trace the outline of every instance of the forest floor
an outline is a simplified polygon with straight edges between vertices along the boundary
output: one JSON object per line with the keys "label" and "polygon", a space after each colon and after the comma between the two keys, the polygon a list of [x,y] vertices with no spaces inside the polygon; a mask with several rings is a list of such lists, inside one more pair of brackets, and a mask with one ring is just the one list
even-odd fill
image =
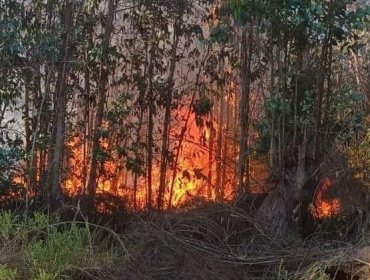
{"label": "forest floor", "polygon": [[0,279],[8,280],[25,279],[41,280],[56,279],[126,279],[130,280],[153,279],[159,280],[174,279],[274,279],[278,280],[299,279],[370,279],[370,236],[365,225],[351,232],[348,228],[334,231],[333,224],[338,224],[339,220],[328,221],[324,224],[320,224],[315,232],[306,238],[302,238],[299,233],[292,230],[285,238],[279,239],[263,232],[251,215],[253,208],[247,210],[228,205],[207,204],[196,208],[174,213],[160,214],[125,214],[112,228],[89,222],[81,213],[77,213],[71,221],[55,218],[52,222],[46,215],[35,213],[33,218],[27,219],[5,212],[0,214]]}

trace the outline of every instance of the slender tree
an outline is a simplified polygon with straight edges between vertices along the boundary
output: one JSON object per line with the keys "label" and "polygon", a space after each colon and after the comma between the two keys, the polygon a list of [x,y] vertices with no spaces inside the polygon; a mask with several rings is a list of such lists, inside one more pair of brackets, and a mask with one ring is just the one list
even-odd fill
{"label": "slender tree", "polygon": [[98,162],[98,158],[100,147],[101,131],[103,128],[104,106],[106,102],[108,80],[110,71],[109,62],[109,50],[111,37],[114,29],[113,25],[114,17],[116,6],[116,0],[108,0],[108,7],[106,16],[104,19],[104,26],[105,26],[102,40],[101,47],[102,52],[100,64],[98,84],[97,91],[97,109],[95,117],[95,128],[93,137],[92,148],[92,154],[90,166],[90,170],[88,182],[88,188],[87,188],[89,199],[93,199],[96,193],[97,183]]}
{"label": "slender tree", "polygon": [[47,182],[46,180],[47,185],[48,201],[51,207],[54,209],[61,204],[61,174],[64,149],[65,139],[65,123],[66,113],[67,91],[67,77],[69,70],[69,65],[71,41],[73,13],[73,1],[67,0],[64,3],[63,17],[62,17],[64,26],[62,52],[61,50],[62,55],[57,67],[57,81],[55,91],[53,97],[53,120],[51,130],[51,139],[49,151]]}

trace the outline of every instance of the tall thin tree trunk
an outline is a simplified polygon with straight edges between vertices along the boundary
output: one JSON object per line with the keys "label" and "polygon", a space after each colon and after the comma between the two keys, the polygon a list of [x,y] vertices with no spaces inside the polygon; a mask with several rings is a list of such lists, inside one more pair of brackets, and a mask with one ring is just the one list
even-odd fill
{"label": "tall thin tree trunk", "polygon": [[329,116],[331,107],[331,103],[332,83],[332,73],[333,53],[333,46],[330,46],[329,54],[328,71],[328,75],[326,99],[324,116],[323,123],[323,127],[325,130],[325,132],[323,136],[323,145],[327,146],[328,144],[329,146],[328,138],[329,140]]}
{"label": "tall thin tree trunk", "polygon": [[88,167],[88,157],[89,145],[90,141],[89,140],[91,123],[90,122],[90,114],[91,100],[90,79],[90,73],[88,69],[86,69],[84,74],[85,80],[85,97],[84,104],[85,102],[84,115],[84,136],[82,140],[83,140],[83,158],[82,175],[81,173],[82,179],[82,186],[84,187],[83,192],[84,196],[86,194],[86,190]]}
{"label": "tall thin tree trunk", "polygon": [[154,49],[154,43],[151,45],[149,57],[148,76],[149,87],[148,94],[148,108],[149,106],[148,115],[148,120],[147,143],[147,198],[146,205],[149,211],[152,209],[152,205],[153,197],[152,199],[153,180],[152,176],[153,162],[154,135],[154,124],[155,104],[155,100],[153,87],[154,69],[154,58],[155,54]]}
{"label": "tall thin tree trunk", "polygon": [[61,173],[63,156],[64,150],[65,130],[66,106],[67,99],[66,92],[66,79],[69,69],[68,62],[70,55],[70,49],[72,25],[73,1],[71,0],[66,0],[63,17],[64,24],[63,41],[63,60],[58,65],[58,74],[56,87],[53,98],[53,102],[54,108],[51,140],[49,154],[47,179],[48,201],[50,208],[54,209],[59,206],[62,202],[60,183],[61,183]]}
{"label": "tall thin tree trunk", "polygon": [[[142,105],[140,105],[140,109],[139,120],[138,126],[136,132],[136,147],[140,147],[141,131],[143,122],[144,114],[144,106]],[[133,184],[134,191],[133,189],[134,210],[137,210],[137,197],[138,183],[138,179],[139,175],[138,172],[134,172],[134,180]],[[128,176],[128,175],[126,171],[126,181]],[[141,100],[142,104],[143,104],[144,100]]]}
{"label": "tall thin tree trunk", "polygon": [[173,92],[174,80],[174,76],[176,67],[177,59],[177,49],[179,41],[178,30],[178,22],[174,23],[173,39],[170,62],[169,71],[169,75],[167,83],[167,92],[165,98],[165,113],[163,126],[162,141],[161,159],[160,172],[160,178],[158,194],[157,201],[157,208],[160,212],[163,208],[165,191],[167,168],[167,164],[169,152],[169,140],[171,117],[171,111]]}
{"label": "tall thin tree trunk", "polygon": [[[269,148],[270,166],[273,176],[277,174],[277,162],[276,155],[277,157],[276,140],[276,125],[275,114],[272,110],[271,112],[267,111],[267,115],[268,115],[270,119],[269,123],[270,137],[270,146]],[[270,81],[270,85],[269,89],[271,96],[271,98],[274,98],[275,84],[275,65],[274,52],[274,48],[272,45],[271,50],[271,62]],[[267,99],[265,95],[264,94],[264,98],[265,106],[267,106]]]}
{"label": "tall thin tree trunk", "polygon": [[110,40],[113,30],[113,25],[115,5],[115,0],[109,0],[108,5],[107,18],[106,16],[104,35],[102,43],[102,59],[100,65],[100,69],[98,85],[98,93],[97,91],[98,99],[97,110],[95,118],[95,129],[93,137],[92,150],[92,156],[90,165],[90,169],[87,192],[91,203],[94,198],[96,193],[97,179],[97,169],[98,165],[97,152],[99,151],[100,147],[99,141],[101,136],[101,132],[104,112],[104,108],[106,101],[106,93],[108,81],[109,73],[109,58],[108,60]]}
{"label": "tall thin tree trunk", "polygon": [[207,177],[208,181],[207,188],[207,198],[210,199],[212,198],[213,186],[213,174],[214,154],[214,145],[215,135],[213,125],[213,114],[211,111],[210,115],[209,140],[208,138],[209,143],[208,154],[208,173]]}
{"label": "tall thin tree trunk", "polygon": [[[228,101],[226,105],[226,124],[225,131],[223,135],[223,147],[222,168],[222,172],[221,179],[222,179],[220,187],[220,198],[222,202],[225,198],[225,187],[227,183],[229,180],[226,175],[227,169],[228,148],[228,139],[230,123],[230,102]],[[228,93],[229,95],[230,97],[230,93]]]}
{"label": "tall thin tree trunk", "polygon": [[318,86],[317,84],[318,91],[318,95],[316,101],[314,113],[314,123],[315,125],[313,142],[312,147],[312,157],[317,160],[320,152],[320,143],[318,143],[321,137],[320,137],[322,120],[323,112],[324,108],[323,107],[323,100],[325,88],[325,84],[327,73],[328,53],[331,42],[331,27],[327,34],[323,45],[322,50],[320,61],[320,65],[318,81]]}
{"label": "tall thin tree trunk", "polygon": [[[90,157],[92,142],[91,140],[93,127],[93,95],[91,89],[91,72],[89,68],[90,67],[86,67],[84,73],[85,92],[84,93],[84,135],[82,140],[83,142],[83,163],[81,177],[81,183],[83,188],[82,192],[84,196],[87,194],[88,177],[89,169]],[[88,39],[88,44],[93,45],[93,27],[89,25],[87,32],[88,36],[87,41]],[[88,54],[86,51],[85,57],[85,61],[88,61]]]}
{"label": "tall thin tree trunk", "polygon": [[26,152],[29,157],[26,161],[26,166],[28,177],[27,175],[25,179],[26,185],[29,191],[30,189],[29,188],[34,186],[34,182],[30,182],[33,177],[31,174],[33,168],[32,155],[31,157],[32,147],[31,133],[30,120],[30,115],[29,117],[30,109],[30,89],[29,87],[30,83],[30,79],[28,75],[29,74],[25,74],[27,75],[25,81],[26,82],[25,89],[25,101],[23,115],[24,120],[26,148]]}
{"label": "tall thin tree trunk", "polygon": [[225,104],[224,97],[225,96],[221,95],[220,102],[219,114],[218,119],[218,131],[216,145],[216,153],[215,151],[216,158],[216,176],[215,187],[216,201],[220,201],[221,199],[221,185],[222,165],[222,157],[224,152],[222,151],[224,134],[224,128],[223,130],[224,122],[223,124],[224,116],[224,110]]}
{"label": "tall thin tree trunk", "polygon": [[239,111],[240,131],[239,149],[238,176],[238,193],[241,194],[246,193],[249,179],[248,144],[249,115],[249,102],[250,92],[251,76],[250,78],[251,70],[251,66],[253,34],[253,29],[252,22],[249,22],[248,26],[248,30],[242,30],[241,53],[241,63],[242,63],[240,76],[241,78],[241,94]]}

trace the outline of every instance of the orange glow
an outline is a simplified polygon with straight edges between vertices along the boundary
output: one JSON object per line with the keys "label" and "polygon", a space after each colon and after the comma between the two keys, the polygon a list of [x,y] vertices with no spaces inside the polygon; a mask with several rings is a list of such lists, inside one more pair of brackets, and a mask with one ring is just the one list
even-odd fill
{"label": "orange glow", "polygon": [[[88,158],[84,160],[83,149],[83,145],[79,135],[78,135],[71,138],[67,145],[69,149],[71,154],[68,158],[68,165],[70,169],[68,178],[66,178],[63,184],[63,189],[65,193],[71,196],[83,193],[83,191],[85,188],[83,181],[84,173],[89,175],[89,160]],[[96,193],[98,194],[103,193],[107,193],[116,194],[111,182],[110,177],[108,180],[107,176],[99,176],[98,181]],[[108,160],[104,162],[102,167],[100,168],[104,174],[113,174],[115,170],[115,164],[111,161]],[[107,141],[100,140],[100,145],[103,149],[107,149],[108,145]],[[86,171],[84,172],[83,168],[86,168]]]}
{"label": "orange glow", "polygon": [[[239,150],[238,145],[238,104],[237,99],[238,85],[230,80],[221,98],[212,98],[213,108],[211,113],[200,120],[196,116],[191,105],[196,95],[184,101],[184,105],[172,110],[169,144],[170,155],[165,176],[166,180],[163,200],[165,209],[187,206],[193,201],[211,201],[228,202],[234,198],[238,184],[236,174]],[[141,166],[144,174],[137,176],[131,171],[126,168],[127,158],[135,159],[135,154],[128,148],[128,155],[120,158],[115,155],[112,145],[115,141],[111,139],[100,139],[100,147],[109,156],[98,169],[97,194],[109,194],[121,197],[130,209],[144,209],[148,203],[148,168],[145,161],[145,151],[142,151]],[[80,134],[70,138],[67,145],[66,163],[67,167],[63,184],[63,188],[66,194],[72,196],[86,193],[89,172],[91,153],[91,143]],[[267,183],[270,173],[267,163],[263,160],[257,160],[251,156],[249,170],[251,177],[249,189],[250,193],[265,193],[271,190],[272,186]],[[152,168],[151,205],[156,206],[160,177],[160,159],[161,151],[157,149],[161,144],[161,117],[158,113],[158,126],[154,127],[155,141],[156,141]],[[129,139],[124,148],[131,147],[133,139]],[[225,70],[229,74],[233,71],[228,65]],[[143,128],[141,137],[145,137],[146,132]],[[254,137],[250,137],[250,141],[255,141]]]}
{"label": "orange glow", "polygon": [[320,220],[334,216],[340,213],[341,208],[341,204],[339,198],[325,198],[325,196],[329,190],[333,187],[333,184],[329,177],[324,177],[320,182],[318,186],[318,190],[317,190],[311,210],[312,213],[315,218]]}
{"label": "orange glow", "polygon": [[[175,174],[174,169],[175,159],[168,164],[168,169],[166,173],[166,184],[164,200],[164,207],[179,207],[191,199],[200,197],[207,201],[214,201],[218,197],[225,202],[233,199],[236,184],[230,179],[223,181],[222,190],[216,190],[216,168],[215,143],[211,149],[211,141],[215,142],[218,135],[216,120],[209,117],[204,117],[204,127],[198,127],[196,123],[196,117],[189,107],[183,107],[173,111],[173,118],[175,125],[171,128],[170,141],[171,150],[176,158],[178,152],[178,157]],[[130,207],[142,209],[146,206],[147,188],[146,175],[139,177],[134,195],[134,174],[124,169],[118,170],[117,165],[125,166],[124,159],[119,159],[114,157],[107,159],[100,168],[96,193],[117,195],[125,199]],[[67,145],[69,153],[67,157],[68,177],[64,179],[63,188],[65,193],[71,196],[85,193],[88,172],[89,164],[90,158],[84,154],[83,139],[79,134],[70,139]],[[160,178],[160,162],[156,160],[153,165],[152,178],[152,201],[154,207],[158,191]],[[109,144],[107,140],[100,140],[101,150],[109,150]],[[236,167],[229,163],[226,174],[231,174]],[[184,129],[185,132],[179,149],[181,134]],[[210,180],[208,174],[214,174]]]}

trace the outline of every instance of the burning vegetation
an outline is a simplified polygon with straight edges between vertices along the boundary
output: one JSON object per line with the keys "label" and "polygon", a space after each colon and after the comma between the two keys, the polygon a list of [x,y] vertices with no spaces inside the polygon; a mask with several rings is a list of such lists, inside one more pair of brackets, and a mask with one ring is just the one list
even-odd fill
{"label": "burning vegetation", "polygon": [[320,220],[338,215],[341,209],[340,205],[340,199],[331,197],[328,194],[333,187],[333,183],[329,177],[325,177],[319,182],[314,198],[312,210],[312,213],[315,218]]}
{"label": "burning vegetation", "polygon": [[[344,272],[343,279],[370,279],[367,272],[360,275],[356,267],[357,263],[369,264],[369,245],[370,128],[369,110],[370,12],[368,1],[357,0],[273,1],[236,0],[48,0],[40,1],[0,0],[0,207],[17,213],[0,212],[0,279],[159,279],[281,279],[337,279],[338,272]],[[351,265],[350,270],[342,266],[342,258]],[[75,265],[82,259],[83,268]]]}
{"label": "burning vegetation", "polygon": [[[227,135],[221,135],[221,132],[230,133],[230,127],[220,126],[215,117],[197,117],[192,108],[186,106],[181,109],[172,112],[173,117],[179,121],[171,129],[169,141],[171,142],[172,153],[168,155],[169,168],[166,172],[166,181],[164,202],[166,209],[176,208],[195,198],[202,199],[206,201],[231,201],[235,195],[236,189],[235,176],[225,176],[234,174],[236,149],[233,145],[232,141],[225,143]],[[113,154],[112,158],[101,161],[97,186],[97,194],[109,194],[121,197],[135,210],[147,208],[148,196],[148,181],[144,174],[140,176],[129,170],[130,162]],[[82,136],[78,135],[71,138],[67,145],[68,153],[67,161],[69,167],[64,180],[63,187],[64,192],[70,196],[79,195],[86,193],[86,176],[89,172],[89,158],[84,157],[84,146]],[[151,179],[151,191],[154,195],[151,199],[154,207],[157,200],[158,191],[160,180],[160,161],[153,164]],[[109,138],[100,141],[100,148],[102,153],[110,148]],[[215,143],[218,141],[222,143],[221,154],[215,156],[216,150]],[[217,172],[221,172],[220,176],[211,176]],[[233,105],[227,104],[228,108]]]}

